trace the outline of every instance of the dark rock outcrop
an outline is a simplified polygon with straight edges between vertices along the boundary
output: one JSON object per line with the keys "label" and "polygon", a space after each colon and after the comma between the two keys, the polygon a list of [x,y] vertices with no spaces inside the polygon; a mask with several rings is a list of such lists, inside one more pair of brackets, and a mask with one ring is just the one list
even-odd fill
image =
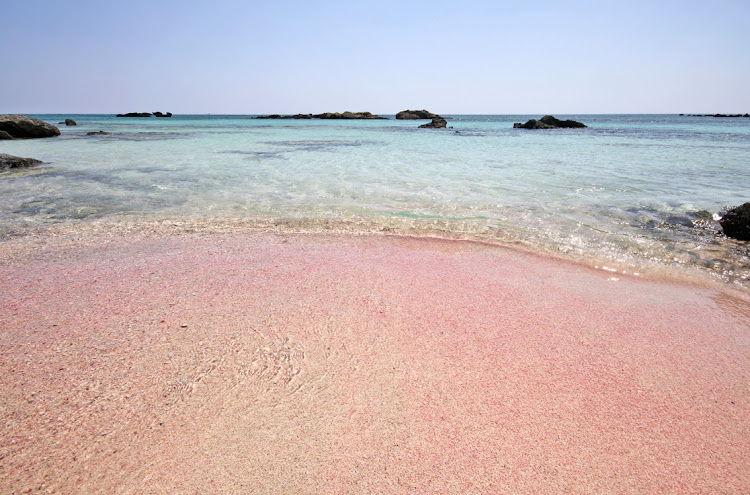
{"label": "dark rock outcrop", "polygon": [[0,115],[0,131],[4,131],[13,138],[38,138],[60,136],[60,130],[56,127],[40,120],[22,115]]}
{"label": "dark rock outcrop", "polygon": [[538,120],[534,119],[530,119],[525,123],[514,123],[513,128],[531,129],[553,129],[554,127],[546,124]]}
{"label": "dark rock outcrop", "polygon": [[116,114],[116,117],[151,117],[152,115],[153,114],[146,112],[142,113],[134,112],[130,112],[132,113],[120,114]]}
{"label": "dark rock outcrop", "polygon": [[729,208],[720,221],[724,234],[735,239],[746,241],[750,241],[750,201],[737,207]]}
{"label": "dark rock outcrop", "polygon": [[446,120],[440,117],[436,117],[438,118],[433,118],[431,122],[426,124],[420,125],[419,128],[445,128],[447,124]]}
{"label": "dark rock outcrop", "polygon": [[70,119],[66,119],[64,123],[67,126],[76,126],[77,124],[74,120]]}
{"label": "dark rock outcrop", "polygon": [[19,157],[7,154],[0,153],[0,170],[10,169],[17,168],[24,168],[33,166],[42,163],[41,161],[36,159],[30,158]]}
{"label": "dark rock outcrop", "polygon": [[513,128],[533,129],[545,129],[568,128],[585,128],[587,126],[580,122],[569,120],[562,121],[552,116],[548,115],[543,117],[539,120],[531,119],[525,123],[514,123]]}
{"label": "dark rock outcrop", "polygon": [[442,117],[438,115],[425,110],[405,110],[396,114],[396,120],[429,120]]}
{"label": "dark rock outcrop", "polygon": [[569,120],[562,121],[552,116],[545,116],[540,119],[542,123],[558,128],[585,128],[586,125],[582,123],[577,121]]}
{"label": "dark rock outcrop", "polygon": [[92,136],[105,135],[109,135],[112,133],[103,131],[99,130],[101,131],[95,131],[89,132],[85,135]]}
{"label": "dark rock outcrop", "polygon": [[172,113],[170,112],[166,112],[168,113],[164,114],[161,112],[153,112],[153,114],[155,117],[162,118],[167,118],[172,117]]}
{"label": "dark rock outcrop", "polygon": [[11,135],[4,131],[0,131],[0,140],[9,140],[14,138]]}

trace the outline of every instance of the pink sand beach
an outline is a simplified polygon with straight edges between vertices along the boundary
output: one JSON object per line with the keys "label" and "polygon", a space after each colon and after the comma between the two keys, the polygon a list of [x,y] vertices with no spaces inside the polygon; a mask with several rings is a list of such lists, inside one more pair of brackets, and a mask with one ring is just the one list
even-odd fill
{"label": "pink sand beach", "polygon": [[750,301],[719,287],[641,279],[483,243],[380,235],[282,234],[267,232],[162,232],[76,231],[72,229],[0,242],[0,493],[291,493],[453,493],[458,494],[523,493],[750,493]]}

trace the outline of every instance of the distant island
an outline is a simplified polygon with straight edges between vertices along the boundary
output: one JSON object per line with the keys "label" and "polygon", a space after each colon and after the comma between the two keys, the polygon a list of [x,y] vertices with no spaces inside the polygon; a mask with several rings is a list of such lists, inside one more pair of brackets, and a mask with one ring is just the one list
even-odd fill
{"label": "distant island", "polygon": [[116,117],[140,117],[138,118],[150,117],[152,116],[165,118],[172,117],[173,114],[170,111],[165,114],[161,112],[155,112],[151,113],[147,112],[130,112],[132,113],[120,114],[116,114]]}
{"label": "distant island", "polygon": [[386,117],[382,117],[378,115],[375,115],[369,112],[352,112],[346,111],[342,113],[334,112],[336,113],[328,112],[314,115],[310,114],[283,115],[276,114],[254,117],[257,119],[386,119]]}
{"label": "distant island", "polygon": [[743,114],[722,114],[716,113],[718,114],[680,114],[680,116],[699,117],[708,117],[729,118],[750,118],[750,114],[747,113]]}

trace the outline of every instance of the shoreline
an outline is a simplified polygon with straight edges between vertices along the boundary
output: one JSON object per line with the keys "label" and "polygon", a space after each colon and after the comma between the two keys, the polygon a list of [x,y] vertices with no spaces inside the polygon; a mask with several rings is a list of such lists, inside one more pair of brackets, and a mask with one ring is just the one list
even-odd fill
{"label": "shoreline", "polygon": [[[15,246],[28,246],[30,239],[70,238],[72,242],[86,240],[95,242],[105,238],[128,236],[135,238],[190,235],[265,234],[310,236],[329,235],[359,237],[363,236],[408,237],[480,244],[555,260],[609,273],[613,277],[625,276],[643,280],[710,288],[748,295],[750,291],[750,268],[739,264],[729,273],[719,265],[712,269],[692,263],[686,259],[652,259],[627,252],[611,253],[588,251],[557,245],[549,241],[543,244],[537,239],[530,239],[524,231],[515,232],[519,228],[508,225],[500,227],[463,220],[441,219],[413,219],[394,216],[288,217],[261,216],[257,217],[184,215],[146,215],[130,214],[73,222],[34,225],[30,224],[16,228],[7,228],[0,238],[0,251],[5,247],[4,259],[15,257]],[[741,240],[725,239],[726,243],[742,244]],[[723,247],[725,255],[731,251]]]}
{"label": "shoreline", "polygon": [[750,385],[750,302],[744,293],[619,275],[562,260],[486,243],[398,235],[276,231],[224,223],[222,233],[216,225],[131,223],[93,225],[87,230],[67,227],[1,242],[0,272],[5,302],[0,311],[1,439],[0,488],[10,492],[36,488],[58,491],[190,493],[194,492],[357,493],[412,491],[417,493],[662,492],[738,493],[750,490]]}

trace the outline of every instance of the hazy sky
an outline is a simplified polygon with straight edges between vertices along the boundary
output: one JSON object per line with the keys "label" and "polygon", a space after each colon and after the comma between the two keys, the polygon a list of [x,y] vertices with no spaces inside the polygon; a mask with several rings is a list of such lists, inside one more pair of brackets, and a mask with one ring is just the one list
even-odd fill
{"label": "hazy sky", "polygon": [[297,113],[352,110],[389,114],[408,108],[425,108],[438,113],[529,113],[533,114],[750,112],[750,0],[679,1],[471,0],[284,1],[184,0],[174,1],[0,0],[0,15],[4,43],[1,52],[0,113],[111,113],[133,111],[170,111],[174,113]]}

